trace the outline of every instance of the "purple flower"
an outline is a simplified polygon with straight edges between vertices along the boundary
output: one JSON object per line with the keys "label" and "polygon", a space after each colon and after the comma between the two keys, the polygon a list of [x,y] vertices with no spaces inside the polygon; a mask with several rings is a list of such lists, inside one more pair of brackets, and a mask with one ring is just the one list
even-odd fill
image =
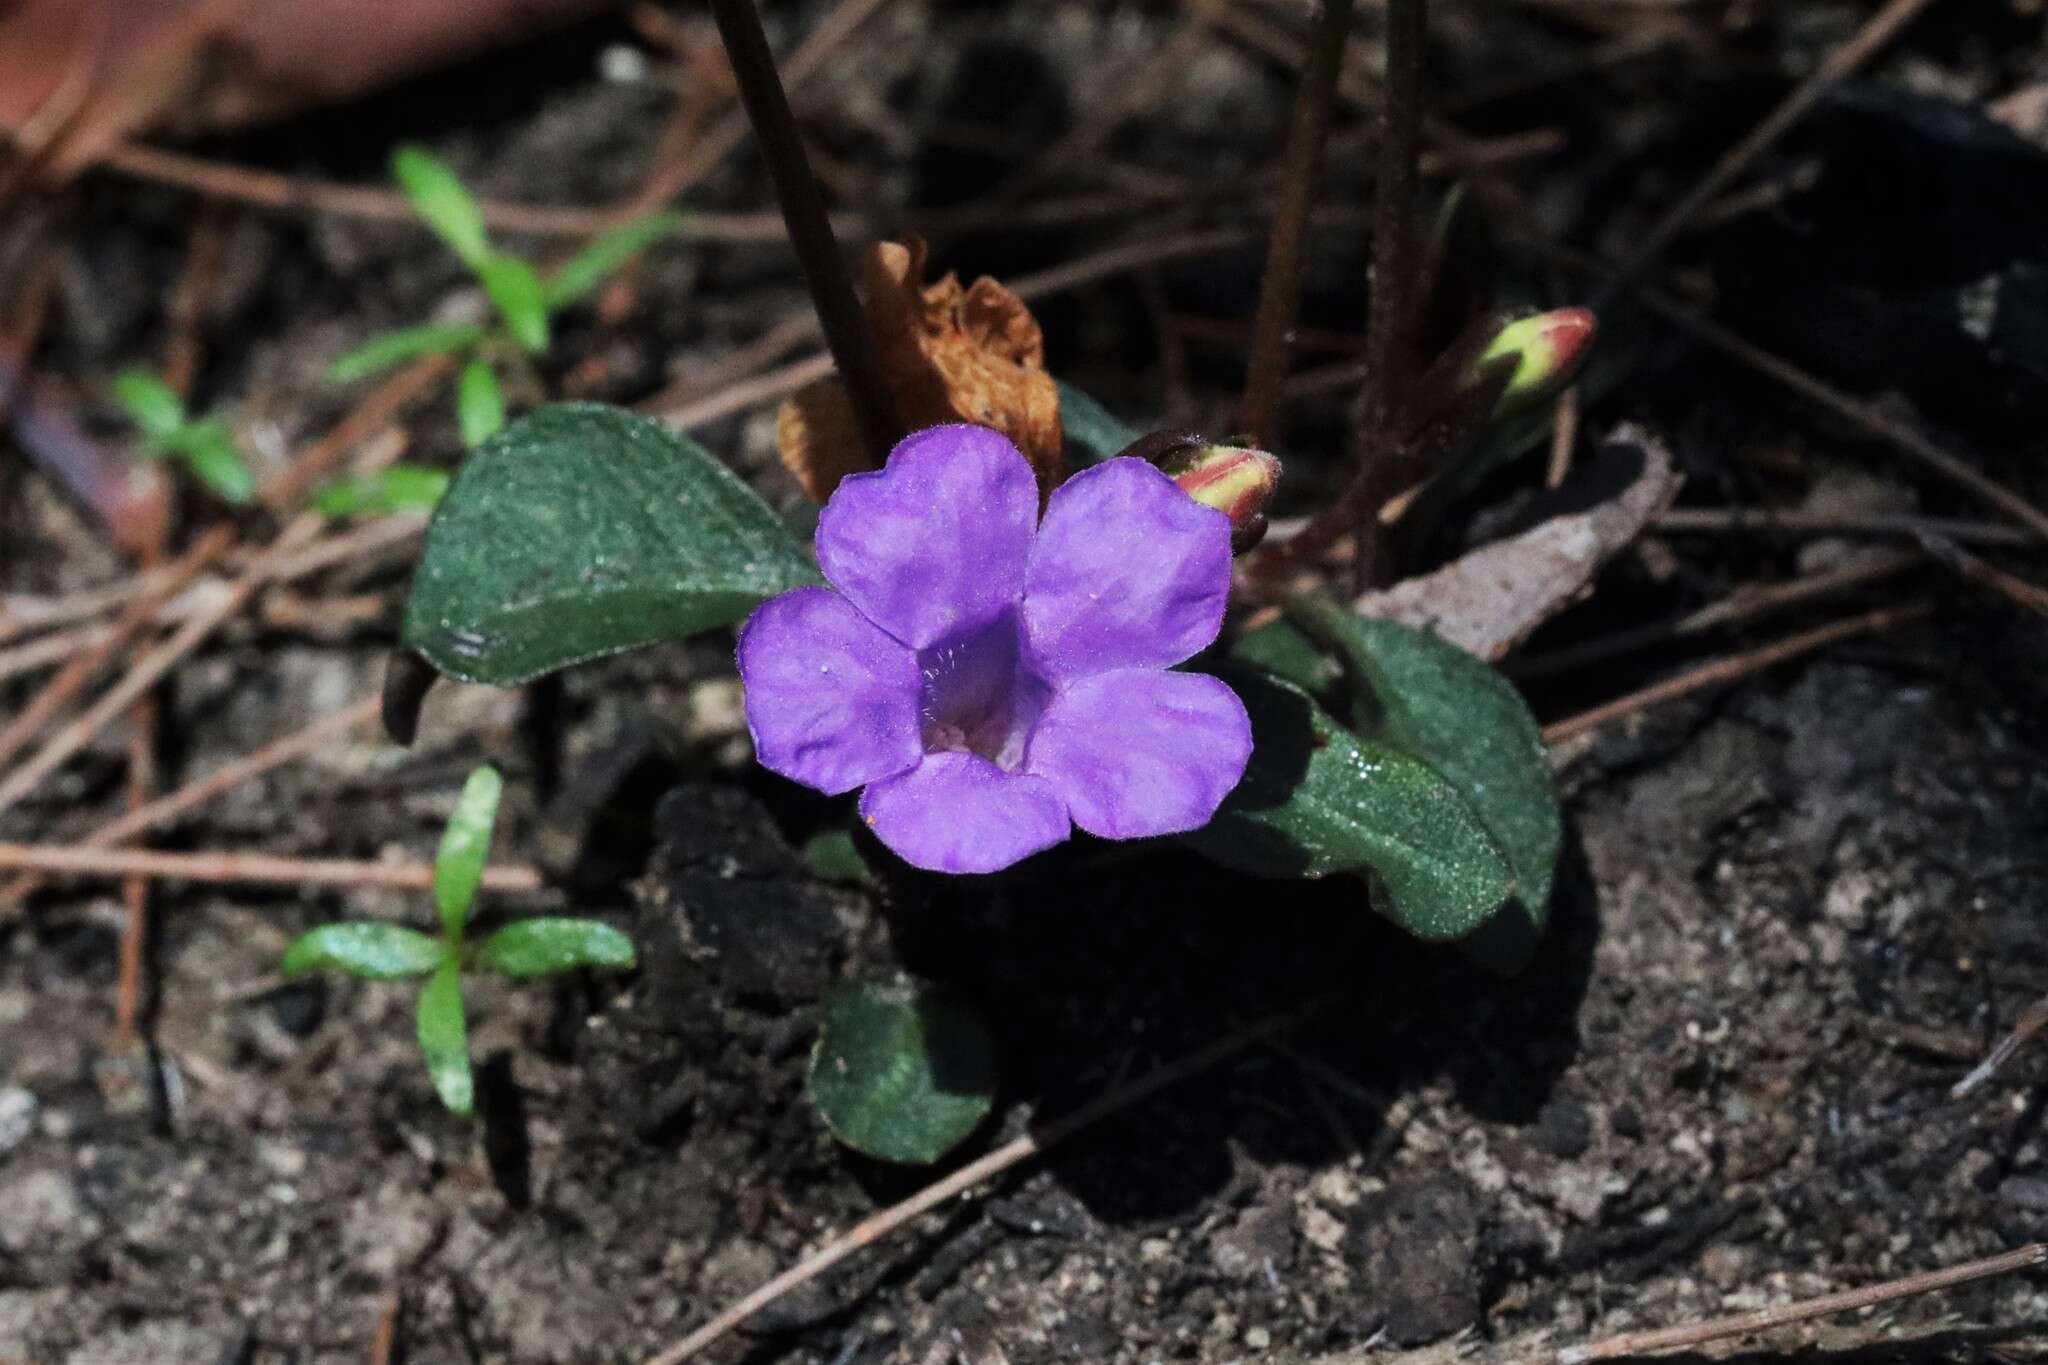
{"label": "purple flower", "polygon": [[1115,840],[1163,835],[1202,827],[1241,777],[1252,746],[1246,709],[1226,684],[1206,675],[1167,671],[1212,642],[1221,626],[1231,575],[1230,522],[1140,459],[1114,459],[1075,475],[1051,495],[1042,521],[1032,467],[999,432],[952,424],[918,432],[895,447],[884,469],[845,478],[822,511],[816,541],[829,587],[800,588],[763,603],[742,628],[737,649],[749,724],[763,766],[831,795],[864,786],[860,814],[885,844],[915,866],[953,873],[992,872],[1065,839],[1073,826]]}

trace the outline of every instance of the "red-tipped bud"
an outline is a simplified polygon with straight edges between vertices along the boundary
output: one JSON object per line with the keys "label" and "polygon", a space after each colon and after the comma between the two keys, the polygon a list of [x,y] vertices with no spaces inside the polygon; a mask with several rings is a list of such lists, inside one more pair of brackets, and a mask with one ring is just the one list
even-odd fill
{"label": "red-tipped bud", "polygon": [[1162,461],[1160,467],[1195,500],[1225,513],[1231,521],[1233,553],[1242,553],[1256,545],[1268,529],[1265,512],[1277,488],[1281,471],[1279,459],[1263,450],[1219,445],[1202,445],[1183,450]]}
{"label": "red-tipped bud", "polygon": [[1566,308],[1533,315],[1504,325],[1476,362],[1475,371],[1480,374],[1511,357],[1516,362],[1494,410],[1497,416],[1557,393],[1574,379],[1589,352],[1597,329],[1595,316],[1585,308]]}

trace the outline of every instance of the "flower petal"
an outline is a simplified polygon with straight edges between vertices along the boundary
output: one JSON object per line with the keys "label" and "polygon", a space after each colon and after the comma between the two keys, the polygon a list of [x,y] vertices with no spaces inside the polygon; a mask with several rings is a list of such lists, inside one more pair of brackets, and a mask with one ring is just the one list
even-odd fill
{"label": "flower petal", "polygon": [[1126,839],[1184,832],[1203,827],[1242,776],[1252,748],[1250,723],[1244,704],[1224,682],[1209,675],[1132,669],[1097,674],[1068,684],[1045,711],[1032,735],[1025,769],[1050,779],[1062,794],[1075,825],[1104,838]]}
{"label": "flower petal", "polygon": [[914,866],[945,873],[983,873],[999,870],[1069,837],[1070,823],[1064,803],[1051,782],[1031,774],[1006,772],[985,758],[971,753],[953,751],[930,754],[915,769],[869,786],[859,802],[862,817],[884,844]]}
{"label": "flower petal", "polygon": [[1112,459],[1074,476],[1052,495],[1027,568],[1023,612],[1035,662],[1048,679],[1069,679],[1126,667],[1164,668],[1187,659],[1214,640],[1222,622],[1231,579],[1230,523],[1225,514],[1196,502],[1159,471],[1138,458]]}
{"label": "flower petal", "polygon": [[737,662],[745,690],[745,711],[761,765],[828,794],[837,794],[913,767],[922,754],[918,705],[921,676],[914,653],[861,615],[850,603],[826,587],[809,587],[780,594],[755,610],[738,635]]}
{"label": "flower petal", "polygon": [[1023,586],[1039,500],[1031,466],[1002,434],[982,427],[949,424],[915,433],[896,446],[883,470],[845,477],[821,514],[816,538],[820,564],[828,580],[869,619],[912,648],[924,648],[983,623],[1014,602]]}

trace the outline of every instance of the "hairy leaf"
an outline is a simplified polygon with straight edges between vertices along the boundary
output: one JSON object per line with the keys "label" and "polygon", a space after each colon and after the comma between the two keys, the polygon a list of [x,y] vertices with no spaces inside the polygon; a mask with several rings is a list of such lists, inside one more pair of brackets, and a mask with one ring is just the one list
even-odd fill
{"label": "hairy leaf", "polygon": [[513,978],[545,977],[583,968],[630,969],[636,961],[633,943],[624,933],[607,924],[589,919],[544,917],[516,921],[494,931],[477,950],[476,967]]}
{"label": "hairy leaf", "polygon": [[807,1081],[810,1099],[837,1138],[857,1151],[885,1160],[920,1164],[933,1162],[969,1135],[990,1111],[995,1086],[992,1046],[981,1018],[968,1003],[934,989],[857,985],[841,988],[827,999]]}
{"label": "hairy leaf", "polygon": [[470,681],[512,686],[576,662],[731,624],[769,595],[817,581],[816,570],[798,542],[759,498],[702,448],[652,421],[594,403],[544,407],[511,424],[469,456],[435,513],[407,606],[402,639],[446,674]]}
{"label": "hairy leaf", "polygon": [[440,939],[399,925],[368,920],[325,925],[300,936],[286,948],[281,969],[289,976],[330,967],[364,980],[396,980],[424,975],[437,969],[447,959],[447,948]]}

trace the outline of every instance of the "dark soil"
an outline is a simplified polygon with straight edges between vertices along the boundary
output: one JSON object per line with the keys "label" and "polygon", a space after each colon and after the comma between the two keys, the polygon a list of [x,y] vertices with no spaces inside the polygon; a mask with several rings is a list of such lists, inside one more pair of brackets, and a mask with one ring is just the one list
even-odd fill
{"label": "dark soil", "polygon": [[[403,896],[158,886],[148,1050],[110,1045],[121,906],[111,885],[54,885],[0,932],[0,1358],[83,1364],[359,1362],[395,1290],[408,1362],[637,1362],[933,1172],[869,1163],[834,1144],[801,1094],[818,1002],[834,982],[911,974],[967,991],[989,1010],[1005,1077],[997,1113],[955,1163],[1276,1010],[1327,999],[1310,1023],[1118,1116],[778,1301],[712,1358],[821,1364],[1290,1359],[1441,1343],[1574,1341],[1863,1284],[2048,1238],[2048,1152],[2037,1050],[1962,1102],[1947,1089],[2048,985],[2048,774],[2041,619],[1925,569],[1869,595],[1934,597],[1934,620],[1648,714],[1557,751],[1570,828],[1550,934],[1534,966],[1507,982],[1372,917],[1358,885],[1247,881],[1170,850],[1070,844],[999,880],[824,882],[792,850],[843,813],[751,768],[726,638],[596,663],[521,693],[439,688],[409,751],[363,734],[217,801],[165,846],[416,860],[428,854],[468,767],[488,757],[509,779],[499,853],[560,874],[548,894],[491,902],[500,917],[567,903],[629,929],[642,955],[635,977],[477,990],[470,1005],[481,1120],[444,1114],[418,1061],[405,989],[275,976],[290,936],[341,916],[427,917]],[[1791,188],[1679,242],[1675,276],[1755,340],[1927,425],[2017,492],[2048,501],[2037,433],[2048,410],[2048,151],[1985,113],[2048,81],[2041,17],[2026,5],[1936,5],[1849,95],[1829,102],[1747,181]],[[1537,8],[1439,6],[1431,85],[1469,134],[1561,127],[1565,150],[1503,171],[1532,231],[1617,251],[1868,11],[1805,0],[1674,9],[1692,41],[1460,109],[1455,93],[1567,68],[1618,22]],[[806,96],[822,170],[841,204],[892,219],[983,197],[1130,90],[1132,69],[1185,22],[1172,6],[900,2],[867,26]],[[365,102],[202,149],[257,166],[369,181],[396,138],[423,138],[499,199],[600,204],[637,186],[669,108],[661,83],[599,79],[600,54],[637,39],[613,19]],[[228,403],[259,454],[315,436],[348,407],[318,374],[341,348],[457,293],[460,271],[407,226],[238,213],[205,327],[199,404]],[[1632,366],[1588,405],[1591,430],[1631,417],[1668,432],[1689,472],[1688,503],[1982,513],[1756,378],[1618,313],[1605,352]],[[166,781],[197,775],[375,689],[405,581],[405,554],[299,586],[313,600],[378,591],[389,609],[369,624],[246,621],[179,669],[163,700]],[[1060,295],[1040,305],[1053,367],[1136,419],[1223,422],[1242,366],[1236,343],[1158,344],[1157,310],[1236,322],[1251,313],[1257,245]],[[720,358],[804,301],[785,246],[665,247],[637,273],[622,323],[578,314],[546,368],[553,389],[629,403]],[[90,179],[51,205],[70,250],[38,370],[72,381],[89,418],[101,375],[157,356],[196,201],[124,180]],[[1171,84],[1042,191],[1076,193],[1153,174],[1218,181],[1271,162],[1292,82],[1269,58],[1212,34]],[[1529,647],[1540,654],[1861,551],[1844,543],[1651,537]],[[1813,1339],[1841,1357],[2030,1359],[2048,1339],[2048,1287],[2023,1275],[1908,1304]],[[85,517],[20,460],[0,462],[0,591],[42,597],[125,574]],[[1013,277],[1139,233],[1256,218],[1243,207],[937,240],[941,265]],[[1531,685],[1545,719],[1854,605],[1841,601]],[[0,840],[62,842],[119,808],[125,740],[115,730],[0,823]],[[1336,481],[1342,396],[1299,405],[1283,516],[1312,506]],[[1319,237],[1304,323],[1356,333],[1365,301],[1357,231]],[[698,432],[784,507],[767,407]],[[1501,251],[1504,297],[1568,303],[1586,286]],[[1534,478],[1524,461],[1464,506],[1455,525],[1502,526]],[[691,202],[752,210],[770,202],[756,165],[741,154]],[[455,458],[445,399],[413,423],[414,458]],[[1334,157],[1330,198],[1357,203],[1356,151]],[[785,40],[827,7],[770,6]],[[1243,7],[1293,31],[1295,6]],[[0,683],[10,713],[38,680]]]}

